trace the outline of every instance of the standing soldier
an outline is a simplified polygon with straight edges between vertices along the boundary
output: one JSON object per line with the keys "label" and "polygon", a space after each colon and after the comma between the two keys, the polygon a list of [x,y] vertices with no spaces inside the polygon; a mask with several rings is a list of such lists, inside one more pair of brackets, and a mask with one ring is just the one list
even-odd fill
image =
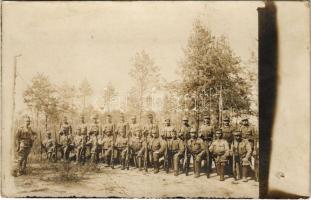
{"label": "standing soldier", "polygon": [[90,146],[91,159],[91,163],[93,164],[97,164],[99,161],[99,156],[100,150],[99,145],[100,147],[99,131],[93,131],[95,132],[91,132],[89,141],[87,143],[88,146]]}
{"label": "standing soldier", "polygon": [[30,152],[33,145],[34,140],[36,139],[37,135],[32,129],[30,126],[30,119],[27,115],[25,118],[25,126],[22,127],[18,129],[16,136],[17,149],[18,157],[18,168],[17,177],[26,173],[26,169],[28,156]]}
{"label": "standing soldier", "polygon": [[49,130],[47,133],[47,138],[43,142],[42,146],[43,145],[46,150],[47,154],[47,158],[49,162],[55,162],[56,160],[55,144],[55,140],[53,139],[52,138],[51,133]]}
{"label": "standing soldier", "polygon": [[[165,156],[164,154],[165,159],[165,163],[167,163],[165,167],[166,167],[166,171],[168,174],[169,170],[170,169],[168,168],[173,166],[172,142],[173,134],[175,134],[175,139],[177,139],[177,134],[176,129],[172,126],[169,118],[168,118],[166,119],[165,120],[165,125],[162,131],[161,132],[161,137],[166,141],[167,145],[165,152]],[[174,132],[176,133],[173,133]]]}
{"label": "standing soldier", "polygon": [[100,135],[101,129],[101,128],[98,121],[98,115],[95,115],[92,117],[93,121],[90,127],[89,131],[87,135],[87,139],[86,143],[87,141],[86,150],[86,157],[87,159],[91,158],[92,152],[91,154],[92,148],[92,142],[89,142],[90,139],[91,141],[92,135]]}
{"label": "standing soldier", "polygon": [[254,141],[255,131],[254,127],[250,124],[248,119],[249,118],[245,117],[242,119],[242,123],[239,129],[241,131],[242,137],[243,139],[247,139],[250,143],[253,149]]}
{"label": "standing soldier", "polygon": [[116,132],[117,136],[122,136],[125,131],[126,135],[127,137],[127,131],[128,133],[129,126],[127,122],[125,122],[125,118],[123,114],[121,114],[120,117],[120,122],[117,124],[115,132]]}
{"label": "standing soldier", "polygon": [[249,169],[250,164],[250,160],[252,151],[251,146],[247,139],[242,139],[241,135],[241,131],[236,131],[234,134],[234,140],[232,144],[231,149],[230,151],[234,162],[233,167],[233,172],[235,180],[237,180],[241,178],[241,170],[242,168],[242,172],[243,182],[247,182],[248,169]]}
{"label": "standing soldier", "polygon": [[84,115],[81,115],[80,120],[81,120],[79,126],[78,127],[81,131],[81,136],[86,137],[88,132],[87,124],[86,124]]}
{"label": "standing soldier", "polygon": [[223,139],[222,138],[222,130],[220,129],[218,130],[216,130],[216,139],[214,140],[209,148],[209,150],[213,155],[213,156],[215,159],[216,168],[217,174],[221,175],[220,176],[220,181],[224,181],[225,169],[226,164],[227,162],[227,158],[229,155],[229,145],[227,141]]}
{"label": "standing soldier", "polygon": [[106,122],[103,128],[103,137],[105,138],[103,143],[105,151],[104,156],[104,158],[107,164],[113,168],[114,168],[115,160],[117,156],[117,151],[115,151],[115,143],[116,139],[115,132],[115,125],[112,121],[112,118],[110,114],[109,113],[106,117]]}
{"label": "standing soldier", "polygon": [[[152,137],[152,132],[155,131],[159,132],[159,128],[157,124],[155,124],[153,120],[153,116],[150,112],[148,115],[147,113],[147,123],[143,128],[143,138],[144,142],[146,145],[146,156],[145,156],[147,160],[145,161],[147,166],[150,166],[153,162],[152,156],[152,152],[148,151],[149,150],[148,147],[151,141]],[[146,167],[145,168],[146,170]]]}
{"label": "standing soldier", "polygon": [[191,138],[187,141],[188,145],[190,152],[190,153],[193,157],[194,172],[195,176],[193,177],[198,178],[200,175],[201,163],[205,156],[205,150],[206,152],[204,141],[200,138],[198,138],[197,132],[195,128],[191,128],[190,132]]}
{"label": "standing soldier", "polygon": [[[229,146],[229,149],[231,146],[231,142],[232,144],[233,138],[234,129],[230,124],[230,120],[228,116],[226,116],[223,121],[223,126],[222,128],[223,136],[222,138],[226,140],[228,142]],[[232,161],[232,157],[229,157],[228,160],[229,164],[227,165],[226,172],[229,176],[231,176],[233,175],[233,171],[232,167],[233,165]]]}
{"label": "standing soldier", "polygon": [[139,124],[137,123],[136,116],[132,116],[130,126],[129,124],[129,129],[128,133],[129,133],[131,137],[133,135],[137,132],[141,132],[141,128]]}
{"label": "standing soldier", "polygon": [[128,156],[127,158],[129,152],[128,151],[128,139],[125,131],[121,131],[119,136],[119,133],[116,140],[116,146],[118,153],[119,156],[120,154],[120,158],[121,170],[124,170],[126,166],[127,163],[125,162],[130,162],[127,160]]}
{"label": "standing soldier", "polygon": [[84,146],[85,148],[84,138],[83,138],[81,129],[80,126],[77,130],[77,132],[74,138],[74,144],[76,156],[76,163],[84,163],[85,153]]}
{"label": "standing soldier", "polygon": [[215,132],[214,128],[211,124],[210,117],[209,115],[205,115],[204,117],[204,121],[202,125],[200,126],[199,131],[199,137],[204,141],[206,149],[206,156],[207,178],[209,178],[211,170],[212,162],[212,157],[210,156],[209,147],[211,144],[213,140],[214,136],[214,132]]}
{"label": "standing soldier", "polygon": [[182,121],[182,125],[180,129],[179,134],[182,135],[183,140],[185,149],[184,154],[183,169],[185,173],[186,176],[188,176],[189,167],[190,163],[190,155],[188,151],[188,147],[187,142],[190,138],[190,130],[191,128],[189,124],[188,123],[188,119],[187,117],[183,117]]}
{"label": "standing soldier", "polygon": [[132,136],[131,135],[130,146],[130,150],[133,157],[135,166],[139,168],[140,172],[142,169],[142,157],[144,154],[144,150],[141,130],[137,128],[135,132],[131,132]]}
{"label": "standing soldier", "polygon": [[60,132],[65,135],[71,135],[72,133],[72,127],[69,123],[66,116],[64,116],[63,120],[63,124],[62,122],[60,129],[61,131]]}
{"label": "standing soldier", "polygon": [[152,131],[152,138],[150,143],[150,147],[152,151],[153,164],[154,168],[154,172],[155,174],[159,172],[159,161],[162,156],[164,156],[164,152],[166,148],[167,144],[166,143],[163,139],[159,137],[159,133],[158,130],[154,129]]}
{"label": "standing soldier", "polygon": [[62,160],[64,160],[68,161],[69,159],[69,155],[71,150],[71,146],[72,126],[69,124],[66,116],[64,116],[63,121],[63,122],[61,125],[59,134],[60,136],[60,147]]}
{"label": "standing soldier", "polygon": [[177,139],[177,132],[174,130],[173,129],[172,136],[172,142],[171,147],[173,160],[174,172],[174,176],[178,176],[179,175],[180,161],[184,156],[185,147],[184,144],[183,138],[183,134],[179,134]]}

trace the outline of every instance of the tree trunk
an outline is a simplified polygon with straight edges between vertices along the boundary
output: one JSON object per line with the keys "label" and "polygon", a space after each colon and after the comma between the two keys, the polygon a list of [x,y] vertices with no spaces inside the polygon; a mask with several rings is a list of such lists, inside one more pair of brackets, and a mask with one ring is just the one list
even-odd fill
{"label": "tree trunk", "polygon": [[48,118],[48,114],[45,114],[45,127],[46,133],[48,129],[47,128]]}

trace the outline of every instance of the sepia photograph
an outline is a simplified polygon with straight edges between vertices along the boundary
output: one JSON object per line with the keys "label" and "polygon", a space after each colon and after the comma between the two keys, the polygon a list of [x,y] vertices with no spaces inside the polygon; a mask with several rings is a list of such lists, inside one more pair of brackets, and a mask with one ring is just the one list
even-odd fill
{"label": "sepia photograph", "polygon": [[76,2],[47,1],[29,2],[4,2],[2,8],[2,92],[7,95],[2,101],[2,123],[5,127],[2,136],[2,195],[9,197],[110,197],[135,198],[259,198],[259,153],[258,50],[258,7],[263,7],[265,3],[257,1],[232,2],[228,1],[182,1]]}

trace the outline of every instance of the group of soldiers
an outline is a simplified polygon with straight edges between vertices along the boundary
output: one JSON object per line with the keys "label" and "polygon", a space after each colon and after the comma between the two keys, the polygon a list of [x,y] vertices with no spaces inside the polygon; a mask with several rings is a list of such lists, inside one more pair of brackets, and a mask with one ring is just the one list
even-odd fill
{"label": "group of soldiers", "polygon": [[[204,172],[208,178],[213,171],[212,164],[214,163],[217,175],[219,175],[221,181],[225,181],[225,175],[233,177],[236,181],[240,179],[246,183],[251,171],[255,180],[258,181],[258,166],[259,162],[258,151],[258,135],[254,128],[249,122],[247,118],[243,118],[241,125],[237,127],[233,127],[230,123],[229,117],[224,117],[222,128],[217,128],[211,123],[211,119],[209,115],[204,116],[203,123],[197,128],[190,125],[187,117],[182,118],[182,126],[178,129],[171,124],[171,120],[166,117],[164,125],[161,129],[155,121],[152,114],[147,114],[147,122],[143,127],[138,123],[135,116],[131,117],[131,122],[127,123],[123,114],[120,115],[119,123],[115,125],[112,121],[112,116],[108,114],[106,117],[106,122],[102,127],[98,120],[98,115],[92,117],[93,122],[89,127],[85,121],[85,117],[81,115],[80,122],[74,132],[66,117],[64,117],[57,139],[56,132],[53,140],[51,132],[47,131],[47,137],[44,141],[40,141],[41,147],[46,151],[47,159],[51,162],[55,162],[59,159],[65,162],[75,162],[79,164],[91,163],[96,165],[102,163],[106,166],[113,168],[117,165],[121,165],[121,170],[129,169],[131,167],[135,167],[141,170],[149,171],[147,169],[153,168],[154,173],[158,173],[161,167],[168,174],[172,169],[176,177],[182,172],[188,177],[191,163],[195,178],[199,177],[200,173]],[[36,133],[30,128],[30,120],[27,116],[25,126],[18,130],[16,139],[18,144],[18,157],[19,165],[18,174],[24,174],[26,168],[27,158],[33,143],[36,137]]]}

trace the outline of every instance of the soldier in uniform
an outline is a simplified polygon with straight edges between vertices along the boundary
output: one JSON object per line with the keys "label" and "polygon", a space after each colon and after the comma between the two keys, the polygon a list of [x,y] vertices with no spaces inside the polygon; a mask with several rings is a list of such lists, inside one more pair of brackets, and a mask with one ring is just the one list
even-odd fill
{"label": "soldier in uniform", "polygon": [[184,162],[184,171],[186,176],[188,176],[188,172],[190,163],[190,155],[188,149],[189,149],[187,143],[187,142],[190,138],[190,130],[191,128],[188,122],[188,118],[187,117],[183,117],[182,121],[182,125],[179,131],[179,134],[183,139],[185,149]]}
{"label": "soldier in uniform", "polygon": [[173,162],[174,172],[174,176],[178,176],[179,174],[180,162],[184,156],[185,147],[184,144],[183,138],[183,134],[179,134],[177,138],[177,134],[176,130],[173,129],[172,136],[171,150],[172,152]]}
{"label": "soldier in uniform", "polygon": [[[226,140],[228,142],[229,146],[229,149],[231,146],[231,142],[232,144],[233,138],[234,129],[230,124],[230,119],[227,115],[223,120],[223,126],[222,128],[223,136],[222,138]],[[227,165],[226,172],[229,176],[231,176],[233,175],[233,171],[232,167],[233,165],[232,161],[232,157],[229,157],[228,160],[229,164]]]}
{"label": "soldier in uniform", "polygon": [[255,134],[255,130],[253,126],[249,123],[249,121],[247,117],[245,117],[242,119],[242,123],[239,129],[240,132],[241,130],[242,137],[243,139],[247,139],[251,144],[251,145],[253,149],[254,138]]}
{"label": "soldier in uniform", "polygon": [[127,122],[125,122],[125,118],[123,114],[120,115],[120,120],[116,127],[115,133],[116,131],[117,136],[122,136],[125,131],[127,137],[129,126]]}
{"label": "soldier in uniform", "polygon": [[199,137],[204,141],[206,149],[206,165],[207,177],[208,179],[211,171],[212,162],[212,158],[210,155],[209,149],[208,149],[211,144],[213,140],[215,131],[213,126],[211,125],[210,116],[205,114],[203,124],[200,126],[199,131]]}
{"label": "soldier in uniform", "polygon": [[91,159],[91,163],[93,164],[97,164],[99,161],[99,156],[100,150],[99,145],[100,147],[100,142],[101,142],[99,138],[99,131],[92,131],[94,132],[90,132],[90,138],[88,142],[86,143],[89,147],[90,146]]}
{"label": "soldier in uniform", "polygon": [[86,124],[84,115],[81,115],[80,120],[81,120],[79,125],[78,128],[80,129],[81,133],[82,136],[85,137],[87,136],[88,130],[87,124]]}
{"label": "soldier in uniform", "polygon": [[119,156],[120,154],[120,158],[121,170],[124,170],[126,166],[126,162],[130,162],[127,159],[128,147],[128,138],[125,131],[121,131],[120,133],[121,134],[117,136],[116,142],[116,146],[118,153]]}
{"label": "soldier in uniform", "polygon": [[60,133],[59,131],[60,139],[60,148],[62,160],[64,160],[68,161],[69,159],[69,155],[71,150],[72,150],[71,146],[72,140],[71,142],[72,131],[72,127],[69,123],[66,116],[63,118],[63,122],[60,128]]}
{"label": "soldier in uniform", "polygon": [[115,151],[115,143],[116,139],[115,132],[115,125],[112,121],[112,118],[110,114],[109,113],[106,117],[106,123],[103,128],[103,137],[104,137],[103,141],[104,155],[104,159],[107,165],[113,167],[117,156],[117,151]]}
{"label": "soldier in uniform", "polygon": [[195,176],[193,177],[198,178],[200,175],[201,163],[205,156],[206,151],[204,141],[200,138],[198,138],[198,136],[197,132],[195,128],[191,128],[190,133],[191,137],[188,141],[188,148],[189,146],[190,153],[193,157],[194,172]]}
{"label": "soldier in uniform", "polygon": [[37,135],[32,129],[30,126],[30,119],[27,115],[27,117],[25,117],[25,125],[22,127],[18,129],[16,136],[17,149],[18,157],[18,169],[17,176],[22,175],[26,173],[26,169],[28,156],[30,152]]}
{"label": "soldier in uniform", "polygon": [[130,136],[134,135],[134,133],[138,132],[136,131],[141,132],[141,128],[139,124],[137,123],[136,116],[132,116],[131,119],[131,123],[129,125],[129,129],[128,134],[129,132]]}
{"label": "soldier in uniform", "polygon": [[217,174],[221,175],[220,176],[220,181],[224,181],[225,169],[226,163],[227,165],[227,161],[229,154],[229,145],[227,141],[223,139],[222,138],[222,130],[220,129],[218,130],[216,130],[216,139],[214,140],[209,148],[210,153],[211,152],[213,156],[215,161]]}
{"label": "soldier in uniform", "polygon": [[254,159],[254,174],[255,178],[254,176],[256,182],[260,181],[259,180],[259,138],[257,137],[255,137],[254,144],[254,148],[252,154],[252,155]]}
{"label": "soldier in uniform", "polygon": [[74,138],[74,142],[76,157],[76,162],[84,164],[85,160],[85,149],[86,141],[86,137],[83,136],[85,135],[82,135],[81,127],[80,126],[77,130],[77,133]]}
{"label": "soldier in uniform", "polygon": [[172,144],[173,134],[175,134],[175,139],[177,139],[177,134],[176,129],[172,126],[169,118],[165,119],[165,125],[162,131],[161,130],[161,135],[162,139],[166,141],[167,145],[165,152],[165,158],[167,161],[167,167],[166,171],[168,174],[169,170],[169,167],[173,167],[173,159]]}
{"label": "soldier in uniform", "polygon": [[159,132],[159,128],[157,124],[155,124],[153,120],[153,116],[150,112],[148,115],[147,113],[147,123],[143,128],[143,139],[147,146],[146,148],[147,150],[147,165],[150,166],[153,162],[152,156],[152,152],[147,149],[148,148],[148,144],[151,142],[152,136],[152,132],[155,131]]}
{"label": "soldier in uniform", "polygon": [[49,130],[47,133],[47,138],[43,142],[42,146],[43,145],[46,150],[47,154],[47,158],[49,162],[54,161],[56,161],[55,147],[56,143],[55,145],[55,140],[53,139],[52,138],[51,132]]}
{"label": "soldier in uniform", "polygon": [[144,143],[142,138],[142,134],[140,129],[136,129],[136,131],[135,132],[131,132],[132,136],[130,142],[130,150],[133,157],[134,162],[135,166],[139,168],[140,172],[142,169],[142,158],[144,154]]}
{"label": "soldier in uniform", "polygon": [[246,139],[242,139],[241,135],[241,131],[236,131],[234,134],[234,140],[232,144],[230,152],[232,157],[233,157],[234,163],[234,174],[235,180],[237,180],[241,178],[241,173],[240,173],[242,170],[242,174],[243,182],[247,182],[247,178],[248,170],[250,165],[250,161],[252,150],[251,146],[248,140]]}
{"label": "soldier in uniform", "polygon": [[159,171],[159,161],[162,156],[164,156],[164,152],[166,148],[167,144],[166,145],[166,141],[159,137],[159,131],[155,129],[153,129],[152,132],[152,138],[150,144],[150,148],[152,152],[153,163],[154,169],[154,173],[158,173]]}
{"label": "soldier in uniform", "polygon": [[[99,123],[98,122],[98,115],[95,115],[91,118],[93,119],[93,123],[91,125],[87,135],[86,153],[86,159],[87,159],[91,158],[92,152],[91,154],[92,148],[92,142],[88,142],[91,140],[92,136],[93,135],[97,135],[96,139],[98,139],[99,136],[101,132],[101,128]],[[94,138],[93,140],[95,140]],[[98,150],[98,147],[97,148]]]}

